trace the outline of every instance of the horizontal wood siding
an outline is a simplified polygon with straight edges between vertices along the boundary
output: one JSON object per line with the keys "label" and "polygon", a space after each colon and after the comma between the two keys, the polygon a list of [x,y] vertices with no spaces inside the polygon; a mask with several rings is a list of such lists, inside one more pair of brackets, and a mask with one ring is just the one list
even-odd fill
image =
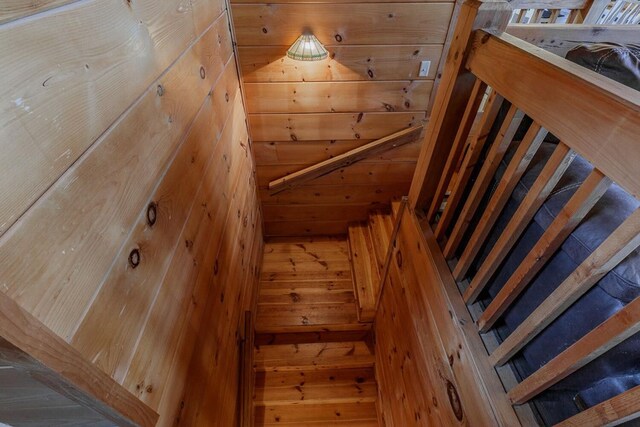
{"label": "horizontal wood siding", "polygon": [[[232,11],[249,117],[250,133],[254,148],[260,185],[265,187],[264,176],[272,181],[406,128],[425,123],[454,6],[453,1],[391,1],[362,3],[354,0],[311,1],[305,0],[260,1],[232,0]],[[265,213],[265,231],[267,235],[346,234],[348,221],[367,220],[368,205],[375,209],[406,193],[420,148],[419,142],[376,155],[309,181],[303,186],[272,196],[266,191],[260,191]],[[329,50],[329,59],[313,62],[294,61],[286,56],[286,51],[307,26]],[[419,76],[421,61],[430,61],[429,71],[423,76]]]}
{"label": "horizontal wood siding", "polygon": [[0,91],[9,102],[0,107],[0,145],[4,151],[0,164],[4,171],[0,195],[0,291],[91,366],[160,416],[158,425],[209,425],[213,419],[226,426],[236,423],[237,373],[239,354],[235,332],[243,330],[244,312],[254,307],[262,250],[262,222],[256,178],[225,3],[221,1],[85,1],[64,5],[62,1],[26,2],[13,0],[0,8],[0,28],[3,75]]}

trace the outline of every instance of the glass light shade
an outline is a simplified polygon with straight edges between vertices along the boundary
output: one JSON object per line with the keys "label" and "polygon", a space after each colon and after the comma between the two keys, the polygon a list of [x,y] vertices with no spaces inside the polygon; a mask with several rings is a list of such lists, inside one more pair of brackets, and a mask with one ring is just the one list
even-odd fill
{"label": "glass light shade", "polygon": [[322,60],[328,57],[328,52],[315,36],[311,34],[303,34],[294,42],[287,52],[288,57],[296,60],[305,61],[313,61]]}

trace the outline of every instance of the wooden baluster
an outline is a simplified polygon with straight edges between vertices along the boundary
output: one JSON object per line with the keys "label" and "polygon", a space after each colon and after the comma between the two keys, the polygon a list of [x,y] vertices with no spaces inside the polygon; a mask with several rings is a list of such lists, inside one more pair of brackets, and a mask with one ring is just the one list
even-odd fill
{"label": "wooden baluster", "polygon": [[483,1],[465,1],[460,6],[450,46],[443,69],[443,73],[435,97],[424,140],[409,193],[410,209],[424,209],[429,207],[442,174],[451,145],[457,132],[457,127],[463,114],[474,85],[475,79],[465,65],[469,45],[476,30],[483,29],[498,33],[504,32],[511,16],[512,8],[506,0],[487,0]]}
{"label": "wooden baluster", "polygon": [[[564,143],[560,143],[556,148],[536,180],[516,211],[489,254],[480,267],[464,294],[465,301],[472,304],[516,242],[537,211],[542,205],[564,173],[575,155]],[[457,263],[453,273],[454,277],[458,280],[462,280],[465,276],[471,263]]]}
{"label": "wooden baluster", "polygon": [[495,365],[501,365],[506,362],[544,329],[611,270],[623,260],[635,249],[640,245],[640,209],[638,209],[622,223],[578,268],[526,319],[518,327],[490,356],[491,362]]}
{"label": "wooden baluster", "polygon": [[518,12],[517,22],[519,23],[523,23],[525,17],[527,12],[527,9],[520,9],[519,14]]}
{"label": "wooden baluster", "polygon": [[556,427],[597,427],[605,425],[615,425],[640,418],[640,386],[637,386],[612,398],[598,404],[556,425]]}
{"label": "wooden baluster", "polygon": [[[478,222],[472,235],[465,247],[457,264],[464,265],[471,265],[515,187],[548,132],[535,123],[530,126],[524,139],[521,143],[492,196],[490,201]],[[505,136],[502,148],[497,143],[498,150],[505,150],[499,152],[498,158],[494,158],[493,147],[483,166],[468,201],[473,202],[466,205],[455,226],[450,243],[455,244],[462,239],[463,235],[472,221],[478,206],[484,195],[488,186],[493,178],[500,162],[513,137],[512,133]],[[447,248],[448,253],[453,248]]]}
{"label": "wooden baluster", "polygon": [[522,404],[553,385],[560,381],[636,333],[640,330],[640,297],[638,297],[615,314],[588,333],[511,390],[508,395],[514,404]]}
{"label": "wooden baluster", "polygon": [[548,261],[606,191],[611,184],[611,180],[605,176],[599,171],[594,169],[572,197],[563,208],[532,249],[527,255],[484,312],[478,321],[478,325],[481,332],[486,332],[503,313]]}
{"label": "wooden baluster", "polygon": [[467,141],[468,136],[473,124],[477,117],[478,110],[485,94],[487,85],[477,78],[460,124],[445,166],[438,186],[427,215],[429,222],[433,222],[447,190],[452,176]]}
{"label": "wooden baluster", "polygon": [[463,194],[470,177],[487,141],[487,139],[503,101],[503,97],[493,91],[490,96],[479,124],[477,133],[473,136],[466,152],[459,170],[458,176],[451,189],[451,193],[447,201],[447,205],[437,225],[434,233],[437,239],[442,239],[454,218],[458,205],[462,199]]}

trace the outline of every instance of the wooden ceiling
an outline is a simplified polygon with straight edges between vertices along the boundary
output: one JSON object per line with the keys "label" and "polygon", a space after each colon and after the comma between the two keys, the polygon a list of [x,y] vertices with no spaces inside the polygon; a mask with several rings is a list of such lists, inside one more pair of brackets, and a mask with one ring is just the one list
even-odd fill
{"label": "wooden ceiling", "polygon": [[[334,234],[346,233],[348,222],[365,219],[369,211],[407,193],[419,151],[419,141],[395,149],[325,175],[296,188],[272,195],[266,190],[269,182],[407,127],[423,124],[455,2],[421,0],[381,2],[278,0],[274,3],[258,0],[232,0],[232,11],[250,127],[267,235]],[[310,29],[327,48],[330,54],[328,59],[315,62],[294,61],[286,57],[286,50],[306,28]],[[418,77],[421,61],[431,61],[429,75]]]}

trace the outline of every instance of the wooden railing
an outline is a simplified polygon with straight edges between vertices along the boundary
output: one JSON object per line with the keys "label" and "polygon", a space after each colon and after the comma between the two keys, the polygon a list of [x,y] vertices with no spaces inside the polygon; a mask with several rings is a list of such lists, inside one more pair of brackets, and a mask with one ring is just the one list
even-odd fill
{"label": "wooden railing", "polygon": [[519,0],[514,0],[509,3],[515,9],[510,23],[526,23],[531,24],[548,23],[552,24],[557,23],[575,24],[576,23],[595,23],[611,0]]}
{"label": "wooden railing", "polygon": [[[453,89],[435,105],[425,143],[410,195],[411,207],[424,212],[445,257],[453,265],[452,276],[465,288],[463,298],[467,304],[473,304],[489,283],[577,154],[590,162],[594,168],[478,318],[478,332],[488,332],[526,288],[614,182],[636,199],[640,196],[640,93],[630,89],[507,34],[495,35],[478,30],[472,37],[463,69],[445,68],[443,80],[466,78],[465,91]],[[634,212],[535,309],[488,357],[494,366],[502,366],[640,245],[640,209]],[[635,299],[508,392],[513,404],[524,403],[640,330],[640,299]],[[549,132],[560,140],[551,156],[484,259],[477,259],[512,192]],[[566,421],[567,425],[598,425],[640,416],[640,390],[635,388],[593,407]],[[508,162],[505,155],[525,117],[531,119],[531,124]],[[508,107],[495,137],[488,141],[488,136],[505,101]],[[457,104],[457,125],[452,132],[442,128],[451,118],[452,104]],[[495,178],[501,162],[507,164],[500,177]],[[465,71],[474,77],[469,81]],[[445,153],[438,159],[434,153]]]}

